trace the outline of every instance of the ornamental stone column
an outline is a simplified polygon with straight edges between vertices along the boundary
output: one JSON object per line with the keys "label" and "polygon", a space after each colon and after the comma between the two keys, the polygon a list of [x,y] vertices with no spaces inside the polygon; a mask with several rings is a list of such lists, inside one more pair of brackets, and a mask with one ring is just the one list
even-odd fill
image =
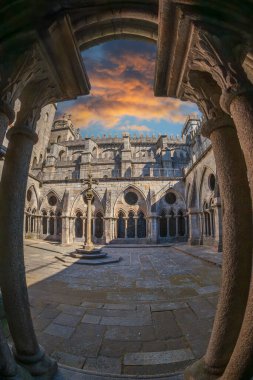
{"label": "ornamental stone column", "polygon": [[206,31],[199,31],[198,40],[194,49],[192,59],[192,68],[210,73],[222,91],[220,98],[220,105],[224,112],[232,116],[245,158],[251,190],[251,195],[253,200],[253,105],[253,85],[248,79],[242,65],[245,55],[247,47],[245,42],[240,37],[231,35],[222,30],[217,30],[219,37]]}
{"label": "ornamental stone column", "polygon": [[219,90],[210,76],[205,73],[195,75],[193,72],[190,77],[191,89],[187,88],[187,94],[192,94],[191,99],[197,99],[198,103],[205,115],[205,122],[202,127],[202,134],[211,139],[216,164],[221,196],[223,203],[223,264],[221,288],[213,328],[207,350],[204,358],[194,364],[185,371],[185,378],[191,380],[206,380],[219,378],[224,371],[230,359],[240,332],[247,301],[251,276],[252,258],[252,214],[250,190],[248,181],[246,164],[232,119],[218,108]]}
{"label": "ornamental stone column", "polygon": [[[1,286],[4,304],[11,334],[15,345],[14,353],[17,362],[28,370],[33,376],[40,376],[46,373],[51,374],[56,373],[57,363],[46,356],[44,351],[39,345],[34,330],[30,310],[25,273],[23,246],[23,216],[28,173],[33,144],[37,141],[37,136],[35,132],[28,128],[28,126],[17,125],[9,130],[7,136],[9,140],[9,144],[5,160],[0,187],[0,228],[1,232],[0,239],[0,262]],[[13,190],[18,188],[18,192]]]}

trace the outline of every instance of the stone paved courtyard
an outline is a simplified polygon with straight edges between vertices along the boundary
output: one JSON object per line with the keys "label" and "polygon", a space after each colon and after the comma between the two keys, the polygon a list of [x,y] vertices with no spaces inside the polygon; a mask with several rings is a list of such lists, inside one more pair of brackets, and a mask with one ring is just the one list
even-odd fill
{"label": "stone paved courtyard", "polygon": [[[69,250],[52,244],[26,241],[25,255],[31,307],[37,334],[40,342],[50,354],[63,364],[92,371],[117,374],[139,374],[146,375],[178,372],[190,363],[203,355],[209,338],[216,306],[220,277],[220,268],[191,255],[198,255],[199,248],[190,247],[189,255],[184,253],[184,246],[176,247],[124,247],[120,248],[108,246],[103,249],[112,256],[119,255],[123,258],[121,263],[95,267],[65,263],[55,257]],[[200,254],[204,255],[216,254],[204,248]]]}

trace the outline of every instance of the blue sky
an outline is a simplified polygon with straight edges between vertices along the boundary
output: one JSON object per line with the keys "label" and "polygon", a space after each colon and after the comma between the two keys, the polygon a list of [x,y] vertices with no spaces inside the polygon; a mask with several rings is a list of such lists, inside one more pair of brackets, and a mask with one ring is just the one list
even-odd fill
{"label": "blue sky", "polygon": [[170,98],[155,98],[153,94],[153,86],[155,66],[156,48],[154,44],[144,42],[121,40],[114,40],[89,49],[83,52],[83,58],[91,84],[91,90],[90,94],[71,101],[58,103],[57,117],[65,113],[70,114],[75,127],[80,129],[82,136],[115,135],[120,135],[124,132],[128,132],[132,135],[180,134],[187,115],[198,112],[197,108],[194,104]]}

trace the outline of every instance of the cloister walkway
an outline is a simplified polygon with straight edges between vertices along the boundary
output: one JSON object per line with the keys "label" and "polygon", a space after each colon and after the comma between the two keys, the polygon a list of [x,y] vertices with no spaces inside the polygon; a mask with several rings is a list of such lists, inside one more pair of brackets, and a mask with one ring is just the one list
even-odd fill
{"label": "cloister walkway", "polygon": [[[38,339],[50,355],[57,359],[60,364],[98,373],[118,375],[156,375],[167,373],[179,373],[189,364],[204,354],[211,330],[216,305],[220,279],[220,267],[205,260],[209,257],[215,257],[214,264],[219,257],[207,247],[195,248],[184,245],[171,246],[131,247],[103,247],[111,255],[119,255],[124,259],[119,263],[106,266],[93,267],[66,263],[55,257],[64,258],[64,254],[72,249],[48,243],[27,240],[25,248],[26,270],[32,314]],[[94,379],[77,372],[77,379]],[[66,369],[65,374],[70,375]]]}

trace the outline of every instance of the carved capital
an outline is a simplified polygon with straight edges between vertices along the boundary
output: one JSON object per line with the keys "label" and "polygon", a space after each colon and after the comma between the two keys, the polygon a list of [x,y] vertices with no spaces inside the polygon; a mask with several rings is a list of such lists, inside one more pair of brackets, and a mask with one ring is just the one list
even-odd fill
{"label": "carved capital", "polygon": [[35,145],[38,141],[38,137],[37,133],[30,129],[26,127],[21,127],[15,126],[11,128],[10,128],[7,133],[6,136],[8,140],[10,140],[12,136],[18,134],[25,135],[28,139],[32,140]]}
{"label": "carved capital", "polygon": [[225,128],[229,127],[234,128],[234,124],[233,121],[230,116],[224,113],[223,114],[223,115],[218,117],[214,119],[207,120],[202,124],[201,133],[204,137],[210,138],[211,134],[216,130],[218,129]]}
{"label": "carved capital", "polygon": [[221,32],[219,37],[206,31],[200,30],[194,47],[191,54],[191,69],[210,73],[219,86],[222,92],[222,96],[221,107],[226,113],[230,113],[229,109],[232,100],[236,96],[246,92],[252,89],[252,85],[249,81],[244,70],[243,71],[242,63],[246,54],[246,47],[241,40],[231,35]]}

